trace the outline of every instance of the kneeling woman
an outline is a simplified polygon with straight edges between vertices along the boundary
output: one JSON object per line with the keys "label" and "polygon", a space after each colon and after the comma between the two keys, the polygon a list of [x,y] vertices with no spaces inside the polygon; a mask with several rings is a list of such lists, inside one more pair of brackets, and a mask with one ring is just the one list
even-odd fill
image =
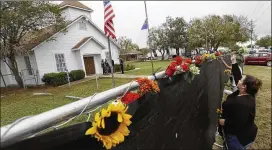
{"label": "kneeling woman", "polygon": [[245,75],[238,83],[238,90],[227,97],[226,101],[222,105],[223,112],[222,119],[219,120],[219,125],[223,126],[226,138],[225,141],[227,145],[230,150],[245,149],[255,140],[257,133],[258,128],[254,122],[256,110],[256,106],[255,99],[257,93],[262,84],[261,80],[249,75]]}

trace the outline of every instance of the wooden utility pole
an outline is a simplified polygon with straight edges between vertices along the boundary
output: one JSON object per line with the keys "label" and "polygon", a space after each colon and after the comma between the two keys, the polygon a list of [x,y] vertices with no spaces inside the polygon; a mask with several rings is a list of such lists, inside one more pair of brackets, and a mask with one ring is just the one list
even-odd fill
{"label": "wooden utility pole", "polygon": [[253,50],[252,40],[253,38],[253,21],[251,19],[250,33],[251,31],[251,50]]}

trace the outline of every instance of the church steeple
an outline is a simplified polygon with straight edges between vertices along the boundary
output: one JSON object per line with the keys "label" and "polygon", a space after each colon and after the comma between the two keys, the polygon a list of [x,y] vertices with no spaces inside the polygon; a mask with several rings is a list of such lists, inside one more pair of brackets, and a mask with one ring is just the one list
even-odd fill
{"label": "church steeple", "polygon": [[63,15],[64,16],[66,20],[73,20],[82,15],[84,15],[90,19],[91,19],[91,14],[93,11],[92,9],[85,5],[77,1],[63,1],[63,2],[59,4],[60,8],[62,9]]}

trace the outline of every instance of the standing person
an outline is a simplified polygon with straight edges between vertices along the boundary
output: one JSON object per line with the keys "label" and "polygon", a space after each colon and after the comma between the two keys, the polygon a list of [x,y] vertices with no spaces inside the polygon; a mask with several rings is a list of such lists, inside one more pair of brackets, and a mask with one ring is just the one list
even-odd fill
{"label": "standing person", "polygon": [[258,129],[254,121],[256,112],[256,95],[259,89],[262,85],[262,81],[250,75],[246,75],[239,81],[238,86],[238,90],[227,97],[226,101],[223,102],[222,107],[223,112],[222,115],[222,119],[219,119],[220,128],[224,128],[225,137],[225,141],[229,149],[230,150],[241,150],[245,149],[253,143],[256,137]]}
{"label": "standing person", "polygon": [[103,58],[101,61],[101,66],[103,71],[103,75],[105,75],[105,64]]}
{"label": "standing person", "polygon": [[120,57],[119,59],[120,61],[120,65],[121,73],[124,74],[124,66],[123,61]]}
{"label": "standing person", "polygon": [[235,86],[237,86],[239,80],[241,80],[242,76],[242,72],[237,63],[236,59],[236,55],[234,51],[233,50],[231,57],[231,59],[232,65],[230,66],[226,63],[222,57],[220,57],[220,58],[226,67],[227,68],[231,70],[235,83]]}
{"label": "standing person", "polygon": [[244,72],[243,68],[244,64],[244,58],[243,54],[238,53],[236,58],[237,62],[237,63],[241,69],[242,72]]}
{"label": "standing person", "polygon": [[110,69],[107,59],[105,59],[105,74],[109,74],[110,70]]}

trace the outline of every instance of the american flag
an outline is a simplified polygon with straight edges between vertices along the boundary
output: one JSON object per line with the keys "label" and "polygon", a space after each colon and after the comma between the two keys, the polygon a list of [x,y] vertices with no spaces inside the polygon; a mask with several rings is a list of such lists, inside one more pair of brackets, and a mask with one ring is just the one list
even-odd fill
{"label": "american flag", "polygon": [[113,24],[113,20],[112,20],[115,16],[113,9],[111,5],[110,1],[106,0],[104,0],[104,27],[105,35],[108,37],[112,37],[110,38],[114,39],[116,38],[115,33],[114,25]]}

